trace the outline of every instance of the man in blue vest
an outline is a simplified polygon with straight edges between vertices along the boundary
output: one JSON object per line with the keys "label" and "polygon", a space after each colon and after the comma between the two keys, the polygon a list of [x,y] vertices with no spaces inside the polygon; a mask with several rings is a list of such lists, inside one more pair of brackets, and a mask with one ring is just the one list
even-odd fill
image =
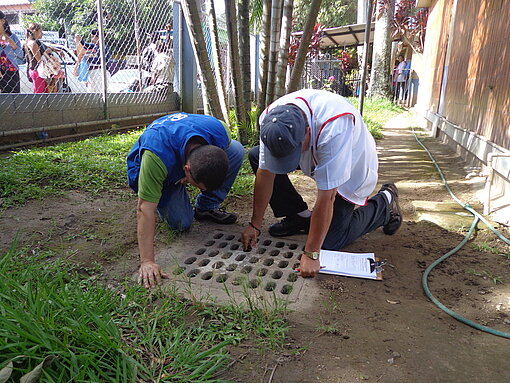
{"label": "man in blue vest", "polygon": [[[129,186],[138,194],[137,219],[137,232],[140,257],[139,282],[147,288],[155,286],[168,276],[155,261],[153,244],[155,235],[156,213],[173,229],[180,231],[189,230],[194,216],[197,220],[208,220],[222,224],[233,224],[237,218],[235,214],[226,212],[218,207],[226,197],[241,166],[244,155],[244,148],[240,143],[230,138],[227,126],[212,116],[177,113],[157,119],[144,131],[127,157],[127,172]],[[195,209],[191,206],[185,185],[188,183],[200,189],[201,193],[196,198]]]}

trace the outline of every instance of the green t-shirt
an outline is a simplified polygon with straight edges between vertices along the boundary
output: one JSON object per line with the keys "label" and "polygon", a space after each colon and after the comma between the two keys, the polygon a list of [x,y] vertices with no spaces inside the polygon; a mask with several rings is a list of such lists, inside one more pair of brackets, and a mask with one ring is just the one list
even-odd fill
{"label": "green t-shirt", "polygon": [[146,149],[142,154],[138,184],[138,196],[142,199],[154,203],[158,203],[162,194],[163,184],[168,174],[166,167],[160,158],[156,154]]}

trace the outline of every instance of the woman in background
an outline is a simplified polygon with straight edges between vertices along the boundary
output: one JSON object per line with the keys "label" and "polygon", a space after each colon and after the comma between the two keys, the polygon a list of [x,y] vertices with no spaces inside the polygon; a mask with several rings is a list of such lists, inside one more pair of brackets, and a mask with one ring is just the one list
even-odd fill
{"label": "woman in background", "polygon": [[19,38],[11,32],[9,25],[5,17],[4,13],[0,11],[0,93],[20,93],[20,83],[19,66],[23,61],[23,50]]}
{"label": "woman in background", "polygon": [[27,29],[25,48],[27,56],[27,63],[29,70],[29,74],[34,86],[34,93],[45,93],[49,90],[47,88],[48,81],[52,80],[41,78],[37,70],[37,68],[43,57],[49,58],[51,53],[54,52],[61,53],[61,51],[55,48],[46,46],[43,42],[40,41],[43,35],[42,26],[36,23],[30,23]]}

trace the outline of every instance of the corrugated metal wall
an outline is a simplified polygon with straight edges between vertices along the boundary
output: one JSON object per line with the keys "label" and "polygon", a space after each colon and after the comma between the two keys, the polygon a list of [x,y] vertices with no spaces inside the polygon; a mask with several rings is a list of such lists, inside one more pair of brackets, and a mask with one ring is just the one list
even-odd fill
{"label": "corrugated metal wall", "polygon": [[[418,103],[422,109],[436,112],[438,107],[442,76],[450,25],[451,11],[453,0],[438,0],[430,10],[427,28],[426,41],[423,54],[420,60],[420,65],[415,68],[417,72],[420,80],[420,85],[418,99]],[[417,61],[413,56],[413,60]]]}
{"label": "corrugated metal wall", "polygon": [[[439,113],[452,123],[482,136],[504,148],[510,149],[510,2],[503,0],[457,0],[456,13],[452,19],[451,14],[454,0],[438,0],[430,10],[423,66],[420,79],[420,92],[418,100],[421,109]],[[446,63],[447,75],[443,78]],[[445,92],[441,95],[442,82]]]}
{"label": "corrugated metal wall", "polygon": [[454,27],[448,78],[446,89],[444,116],[449,120],[487,138],[491,141],[506,148],[510,148],[510,2],[503,0],[485,0],[479,1],[459,0]]}

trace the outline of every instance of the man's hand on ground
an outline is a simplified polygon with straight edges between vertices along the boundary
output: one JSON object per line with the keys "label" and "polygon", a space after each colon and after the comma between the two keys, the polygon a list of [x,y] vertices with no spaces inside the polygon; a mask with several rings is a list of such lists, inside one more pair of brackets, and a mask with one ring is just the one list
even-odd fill
{"label": "man's hand on ground", "polygon": [[299,275],[303,277],[314,277],[319,273],[320,269],[320,259],[314,260],[303,254],[301,256],[299,270],[300,270],[300,274]]}
{"label": "man's hand on ground", "polygon": [[247,226],[241,235],[242,245],[243,243],[243,250],[248,251],[255,247],[256,247],[257,239],[258,234],[256,229],[251,226]]}
{"label": "man's hand on ground", "polygon": [[161,266],[153,262],[147,261],[140,264],[139,270],[138,283],[146,288],[153,288],[160,284],[161,284],[161,278],[168,279],[169,275],[164,272],[161,268]]}

